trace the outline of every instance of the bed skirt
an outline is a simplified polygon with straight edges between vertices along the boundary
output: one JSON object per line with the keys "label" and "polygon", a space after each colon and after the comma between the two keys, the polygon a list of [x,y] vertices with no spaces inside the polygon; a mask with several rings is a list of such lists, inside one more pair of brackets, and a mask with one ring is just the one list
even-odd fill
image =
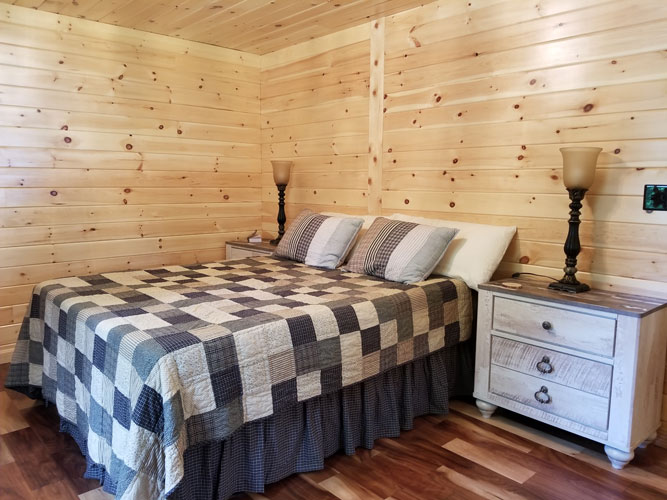
{"label": "bed skirt", "polygon": [[[468,342],[444,348],[428,356],[390,370],[358,384],[300,403],[264,419],[247,423],[222,442],[212,442],[188,448],[185,454],[185,477],[168,497],[173,500],[225,500],[235,493],[244,491],[262,493],[266,485],[280,480],[292,474],[323,469],[324,459],[340,450],[349,455],[354,454],[356,447],[372,448],[375,440],[384,437],[398,437],[401,431],[411,429],[414,418],[428,413],[447,414],[449,397],[465,391],[468,386],[467,375],[472,374],[472,364]],[[102,466],[89,461],[85,444],[74,425],[62,419],[61,431],[69,433],[76,440],[88,462],[85,477],[100,480],[105,491],[115,494],[115,483]]]}

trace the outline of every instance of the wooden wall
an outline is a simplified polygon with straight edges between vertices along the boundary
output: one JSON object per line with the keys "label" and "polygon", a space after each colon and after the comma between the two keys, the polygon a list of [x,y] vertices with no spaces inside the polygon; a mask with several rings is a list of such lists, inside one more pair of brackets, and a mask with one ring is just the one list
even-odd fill
{"label": "wooden wall", "polygon": [[667,100],[667,4],[660,0],[642,2],[587,0],[561,0],[552,2],[488,1],[467,6],[467,2],[437,3],[390,18],[387,22],[385,77],[386,108],[384,134],[383,211],[429,211],[441,216],[519,226],[519,233],[504,259],[503,271],[529,271],[558,275],[564,261],[562,246],[566,232],[567,198],[561,179],[560,145],[590,145],[603,147],[595,184],[584,201],[581,254],[578,265],[583,277],[599,286],[626,284],[667,293],[667,213],[643,213],[641,199],[644,184],[667,179],[665,131]]}
{"label": "wooden wall", "polygon": [[[547,0],[538,2],[518,0],[443,0],[369,23],[363,39],[361,30],[341,32],[338,37],[290,48],[289,64],[279,62],[285,51],[262,57],[263,199],[263,229],[275,232],[276,197],[268,159],[295,159],[294,182],[288,186],[289,216],[304,206],[338,211],[391,214],[396,212],[518,227],[518,232],[501,265],[498,276],[521,270],[561,277],[564,258],[562,247],[567,232],[568,200],[562,181],[560,146],[587,145],[603,147],[594,185],[584,201],[578,276],[598,288],[636,290],[667,297],[667,212],[645,213],[641,208],[644,183],[667,183],[667,3],[661,0],[643,2],[590,0]],[[290,86],[281,87],[274,65],[288,72]],[[352,156],[360,160],[350,171],[340,168]],[[355,77],[352,68],[365,70]],[[667,420],[667,395],[663,412]],[[372,101],[382,95],[382,104]]]}
{"label": "wooden wall", "polygon": [[262,166],[262,204],[263,230],[276,232],[277,192],[272,176],[271,159],[289,159],[295,161],[286,195],[286,211],[290,219],[306,205],[320,211],[346,211],[352,213],[367,213],[368,196],[369,98],[369,53],[370,49],[369,26],[365,25],[262,56],[261,89]]}
{"label": "wooden wall", "polygon": [[224,240],[244,237],[260,226],[259,57],[251,55],[3,4],[0,10],[0,363],[8,360],[33,284],[54,277],[211,260],[224,258]]}

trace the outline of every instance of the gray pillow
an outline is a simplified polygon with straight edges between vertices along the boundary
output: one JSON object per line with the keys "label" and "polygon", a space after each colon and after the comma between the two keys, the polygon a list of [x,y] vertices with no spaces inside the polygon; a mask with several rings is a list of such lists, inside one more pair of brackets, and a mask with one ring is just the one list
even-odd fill
{"label": "gray pillow", "polygon": [[357,245],[345,268],[348,271],[375,276],[389,280],[405,283],[413,283],[426,279],[443,256],[450,242],[457,233],[458,229],[431,226],[387,219],[379,216],[365,234]]}
{"label": "gray pillow", "polygon": [[276,249],[274,255],[307,264],[306,265],[334,270],[344,259],[363,223],[362,218],[327,216],[305,209],[296,218],[288,228]]}

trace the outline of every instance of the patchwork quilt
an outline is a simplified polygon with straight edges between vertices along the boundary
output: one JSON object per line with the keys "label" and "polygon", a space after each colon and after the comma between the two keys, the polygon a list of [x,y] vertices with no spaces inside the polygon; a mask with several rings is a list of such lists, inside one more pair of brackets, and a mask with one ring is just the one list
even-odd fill
{"label": "patchwork quilt", "polygon": [[179,266],[51,280],[35,286],[30,308],[21,328],[6,385],[55,403],[62,419],[76,427],[86,446],[89,460],[104,468],[113,483],[105,485],[120,498],[166,498],[183,477],[183,454],[188,447],[214,440],[223,440],[245,423],[267,417],[290,405],[338,390],[468,338],[472,324],[470,291],[462,281],[439,278],[408,285],[336,270],[323,270],[272,257],[260,257],[183,267]]}

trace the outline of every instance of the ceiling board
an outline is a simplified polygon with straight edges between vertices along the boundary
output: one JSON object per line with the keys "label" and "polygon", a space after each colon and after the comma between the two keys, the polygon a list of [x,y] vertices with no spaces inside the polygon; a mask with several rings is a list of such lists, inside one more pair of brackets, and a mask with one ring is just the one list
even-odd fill
{"label": "ceiling board", "polygon": [[372,19],[392,14],[424,4],[430,0],[143,0],[139,2],[135,0],[0,0],[0,2],[141,30],[258,54],[264,54],[366,22]]}

